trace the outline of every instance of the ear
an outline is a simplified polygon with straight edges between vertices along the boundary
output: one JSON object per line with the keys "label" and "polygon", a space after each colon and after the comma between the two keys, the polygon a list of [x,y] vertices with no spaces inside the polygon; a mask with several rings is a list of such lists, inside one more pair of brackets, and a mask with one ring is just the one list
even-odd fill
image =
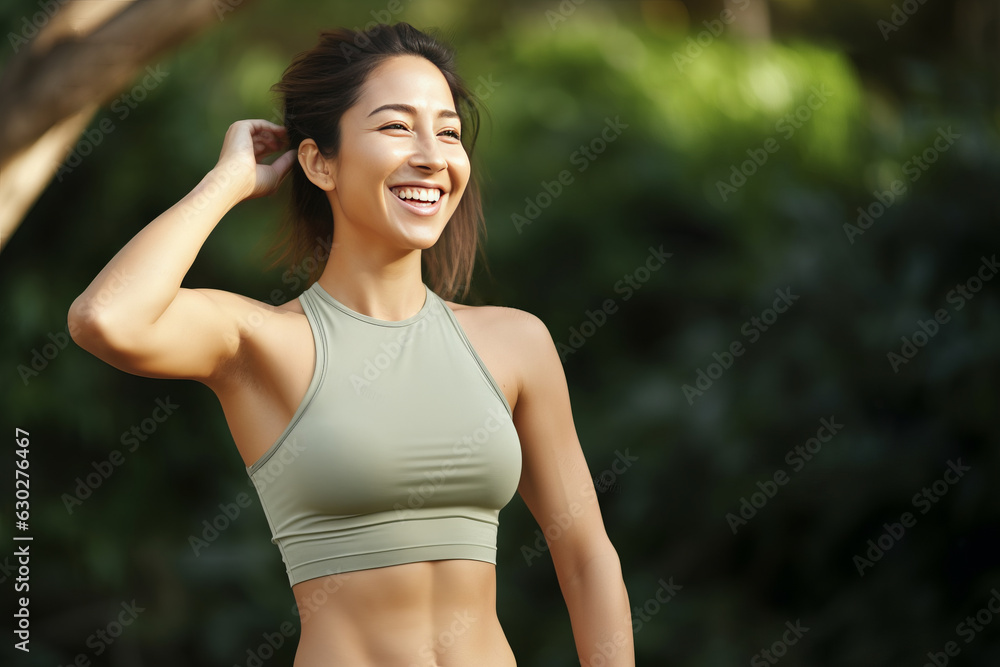
{"label": "ear", "polygon": [[336,187],[332,176],[329,162],[321,153],[315,141],[308,137],[300,143],[298,151],[298,161],[308,179],[319,188],[325,191],[332,191]]}

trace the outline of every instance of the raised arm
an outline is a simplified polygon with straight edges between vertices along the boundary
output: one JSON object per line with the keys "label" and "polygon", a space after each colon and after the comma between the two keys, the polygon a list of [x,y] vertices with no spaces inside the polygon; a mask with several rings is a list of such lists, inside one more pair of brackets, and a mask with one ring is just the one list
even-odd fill
{"label": "raised arm", "polygon": [[184,378],[209,381],[224,361],[238,353],[241,337],[239,324],[254,300],[221,290],[180,288],[181,283],[211,231],[231,208],[244,199],[262,196],[274,192],[296,155],[288,150],[270,165],[258,163],[261,158],[282,148],[286,142],[284,128],[263,120],[245,120],[234,123],[227,131],[218,163],[190,193],[147,225],[119,251],[72,304],[68,312],[69,333],[78,345],[115,367],[137,375],[165,378]]}
{"label": "raised arm", "polygon": [[542,321],[530,313],[515,311],[516,340],[521,341],[520,372],[521,381],[513,417],[522,444],[522,474],[518,490],[546,538],[560,587],[568,609],[579,659],[583,667],[635,667],[632,624],[628,598],[617,553],[607,536],[592,478],[575,430],[566,379],[557,350],[548,330]]}

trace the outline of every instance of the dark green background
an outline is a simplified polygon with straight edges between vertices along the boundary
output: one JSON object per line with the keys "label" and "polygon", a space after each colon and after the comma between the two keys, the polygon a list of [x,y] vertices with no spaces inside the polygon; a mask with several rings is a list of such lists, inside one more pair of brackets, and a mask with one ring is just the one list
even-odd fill
{"label": "dark green background", "polygon": [[[650,610],[635,633],[637,664],[701,667],[748,664],[797,620],[810,629],[780,660],[780,665],[919,665],[951,640],[962,649],[951,665],[1000,665],[1000,617],[966,642],[957,625],[984,607],[1000,581],[997,422],[1000,280],[990,280],[959,309],[948,294],[1000,251],[997,10],[991,3],[929,1],[885,40],[877,22],[892,15],[892,3],[772,1],[770,40],[746,40],[733,25],[698,51],[690,43],[723,8],[716,2],[585,2],[553,29],[546,15],[558,2],[462,3],[451,0],[406,0],[394,20],[444,28],[468,82],[495,81],[476,159],[484,175],[489,271],[480,266],[469,303],[507,305],[537,314],[560,344],[609,298],[618,308],[564,361],[579,437],[595,478],[626,451],[637,460],[600,486],[605,523],[620,555],[632,606]],[[0,255],[5,373],[2,541],[10,546],[15,426],[31,431],[32,653],[15,655],[17,665],[63,665],[80,653],[107,665],[247,665],[247,653],[295,616],[287,577],[215,396],[200,383],[147,379],[122,373],[62,338],[71,302],[132,235],[190,190],[216,161],[227,125],[243,117],[278,118],[269,89],[296,52],[312,46],[323,27],[361,27],[389,3],[250,2],[157,63],[168,75],[132,110],[106,103],[90,127],[115,126],[76,167],[51,184]],[[527,563],[521,546],[535,544],[537,526],[518,497],[500,515],[497,610],[520,666],[559,667],[577,664],[567,615],[547,553]],[[183,283],[268,299],[276,288],[289,300],[299,294],[264,259],[288,193],[238,205],[213,232]],[[116,448],[125,462],[71,514],[61,498]],[[908,510],[917,522],[861,577],[853,560]],[[780,469],[790,478],[734,536],[726,517]],[[250,505],[196,558],[188,539],[244,492]],[[133,599],[145,610],[101,656],[87,640]],[[971,469],[924,515],[911,499],[958,459]],[[131,453],[119,438],[168,397],[180,407]],[[690,401],[682,391],[736,340],[745,349],[703,394]],[[888,359],[940,308],[949,317],[911,360],[894,370]],[[531,223],[516,230],[512,219],[565,169],[574,179]],[[898,179],[906,190],[852,243],[844,229]],[[796,472],[785,454],[815,435],[825,417],[844,427]],[[779,148],[724,202],[717,184],[764,145]],[[645,262],[651,245],[673,254],[628,300],[615,286]],[[799,296],[754,342],[743,325],[770,307],[779,288]],[[628,126],[594,161],[574,162],[573,153],[596,138],[609,117]],[[947,128],[959,136],[924,171],[905,168]],[[18,370],[53,339],[69,343],[26,383]],[[21,0],[0,9],[5,34],[38,7]],[[682,587],[667,604],[655,602],[660,579]],[[297,634],[266,665],[291,665]],[[987,8],[982,29],[964,21],[978,5]],[[808,118],[790,133],[781,118],[796,111]],[[5,603],[14,600],[11,573],[0,572]],[[824,103],[807,107],[813,89],[826,91]],[[679,69],[675,53],[697,55]]]}

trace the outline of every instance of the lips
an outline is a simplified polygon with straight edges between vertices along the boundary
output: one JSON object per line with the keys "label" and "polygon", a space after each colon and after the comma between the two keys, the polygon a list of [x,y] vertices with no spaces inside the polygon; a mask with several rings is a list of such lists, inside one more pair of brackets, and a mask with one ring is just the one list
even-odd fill
{"label": "lips", "polygon": [[[399,184],[390,186],[390,190],[400,196],[404,191],[408,191],[412,194],[421,196],[412,197],[408,199],[416,199],[420,201],[436,201],[445,191],[442,187],[438,186],[417,184]],[[426,193],[432,193],[432,198],[425,200],[421,197]]]}
{"label": "lips", "polygon": [[387,189],[391,198],[406,210],[417,215],[424,216],[430,216],[436,214],[440,209],[443,201],[447,193],[443,192],[437,201],[430,205],[421,205],[412,203],[408,200],[404,200],[395,195],[392,191]]}

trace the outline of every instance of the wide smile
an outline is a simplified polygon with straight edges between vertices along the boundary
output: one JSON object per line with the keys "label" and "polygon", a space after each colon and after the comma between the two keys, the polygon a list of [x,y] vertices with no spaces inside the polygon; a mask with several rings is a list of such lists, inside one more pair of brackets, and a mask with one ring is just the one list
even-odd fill
{"label": "wide smile", "polygon": [[440,196],[436,202],[432,203],[408,200],[401,199],[387,187],[386,189],[391,199],[395,201],[406,210],[414,214],[421,216],[431,216],[437,213],[442,207],[442,203],[447,195],[447,193],[442,192]]}

